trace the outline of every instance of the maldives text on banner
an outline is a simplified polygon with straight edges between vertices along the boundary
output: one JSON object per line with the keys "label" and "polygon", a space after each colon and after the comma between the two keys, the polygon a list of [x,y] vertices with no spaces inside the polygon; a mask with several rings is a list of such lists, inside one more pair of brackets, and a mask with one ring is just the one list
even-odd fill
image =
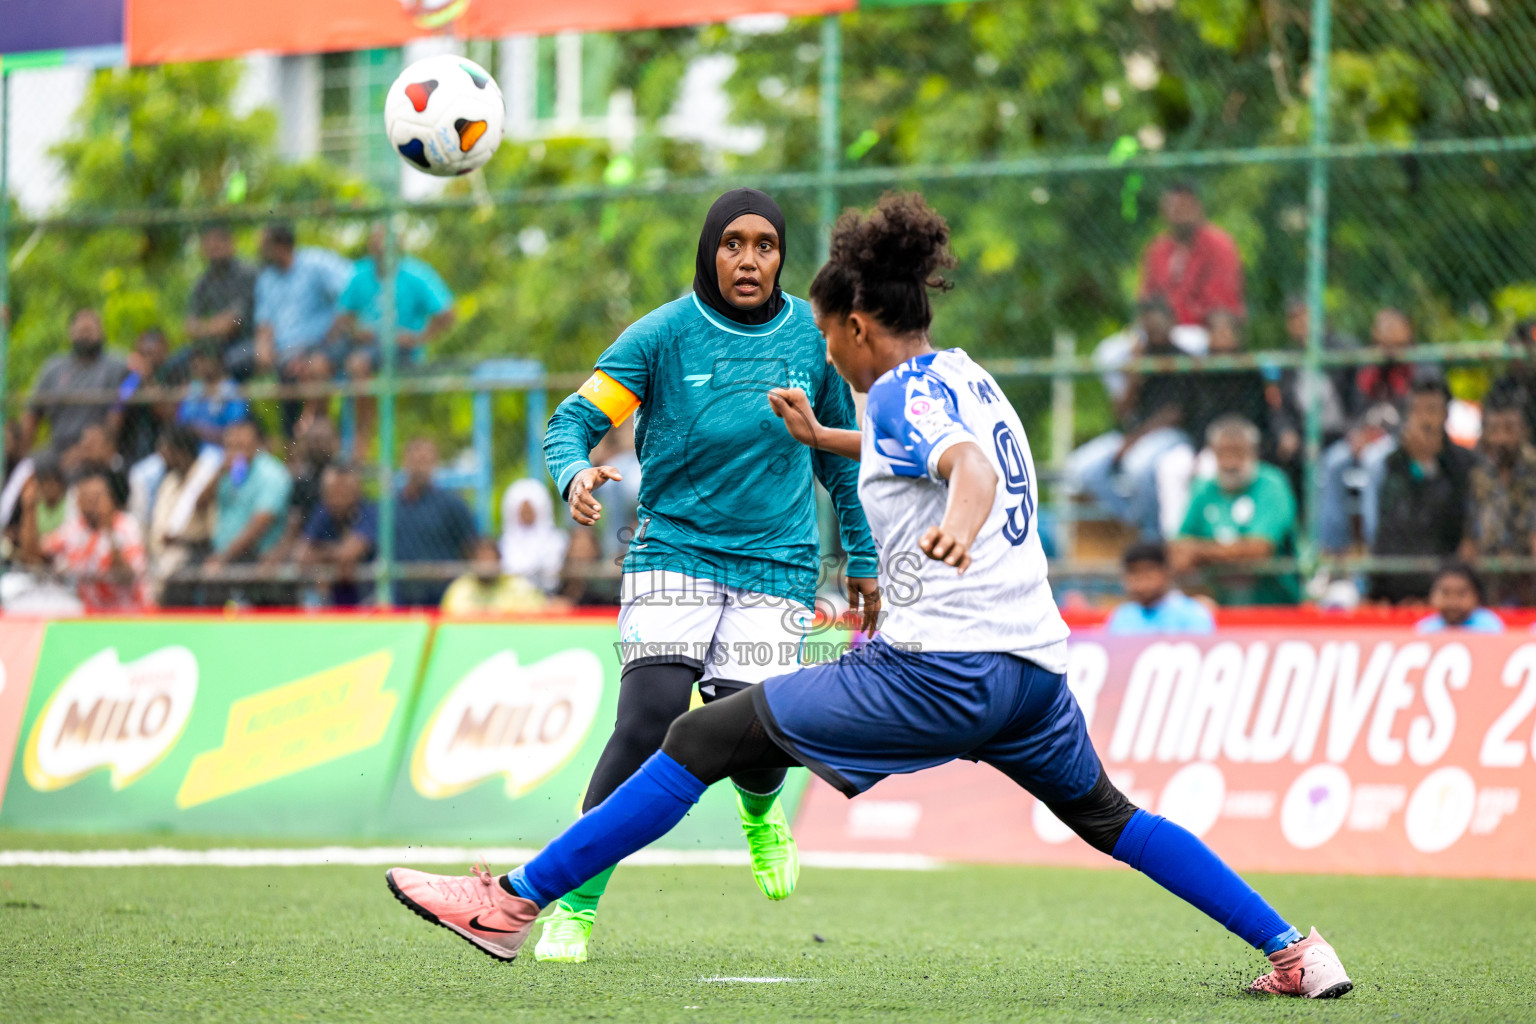
{"label": "maldives text on banner", "polygon": [[129,63],[138,65],[228,58],[255,51],[295,54],[398,46],[410,39],[449,32],[466,38],[492,38],[515,34],[545,34],[563,31],[614,31],[722,21],[750,14],[773,13],[808,15],[853,9],[856,0],[683,0],[662,4],[647,0],[573,0],[560,4],[543,4],[520,0],[277,0],[260,3],[209,3],[204,0],[135,0],[128,5],[126,37]]}
{"label": "maldives text on banner", "polygon": [[[1421,637],[1404,631],[1338,630],[1299,640],[1293,632],[1250,630],[1196,639],[1113,638],[1080,633],[1072,646],[1069,679],[1111,778],[1138,804],[1184,824],[1243,870],[1536,878],[1536,818],[1528,806],[1536,797],[1536,640],[1529,635]],[[942,769],[889,779],[852,803],[819,781],[807,792],[796,827],[803,849],[822,851],[902,851],[970,861],[1108,864],[1032,798],[991,768],[959,761]]]}

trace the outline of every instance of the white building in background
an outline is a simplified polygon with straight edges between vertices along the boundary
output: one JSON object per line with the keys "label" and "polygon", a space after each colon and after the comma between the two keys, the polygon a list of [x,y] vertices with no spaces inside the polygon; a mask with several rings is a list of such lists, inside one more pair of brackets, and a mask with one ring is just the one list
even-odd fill
{"label": "white building in background", "polygon": [[83,67],[66,66],[14,72],[9,76],[9,116],[7,130],[9,149],[9,187],[24,213],[36,215],[51,209],[65,197],[65,185],[59,163],[48,154],[51,148],[71,133],[73,114],[84,96],[91,72]]}
{"label": "white building in background", "polygon": [[[513,37],[492,43],[433,38],[415,41],[402,48],[300,56],[254,55],[244,58],[245,72],[234,101],[238,112],[269,106],[279,114],[279,143],[284,157],[297,160],[320,155],[382,185],[395,180],[406,198],[424,198],[443,188],[446,181],[412,171],[390,151],[379,117],[385,92],[399,71],[410,62],[440,52],[461,52],[486,65],[498,79],[508,106],[507,138],[523,141],[570,136],[607,139],[620,151],[630,146],[640,128],[632,94],[610,84],[617,45],[612,35],[568,33],[550,37]],[[66,196],[59,166],[47,151],[73,131],[73,113],[84,96],[92,71],[81,66],[12,72],[9,130],[11,187],[25,215],[42,215],[57,206]],[[715,55],[699,59],[687,70],[678,103],[660,127],[670,137],[699,141],[711,152],[753,152],[762,145],[763,131],[726,124],[729,106],[723,87],[735,65],[732,57]],[[778,31],[787,19],[745,19],[732,26],[743,32]]]}

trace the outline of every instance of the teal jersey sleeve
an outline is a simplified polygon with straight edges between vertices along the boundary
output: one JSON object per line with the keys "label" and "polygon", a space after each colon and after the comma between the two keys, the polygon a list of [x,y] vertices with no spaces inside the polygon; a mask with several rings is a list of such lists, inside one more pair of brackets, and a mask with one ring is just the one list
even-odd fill
{"label": "teal jersey sleeve", "polygon": [[574,476],[582,470],[590,467],[590,453],[612,426],[608,417],[589,400],[578,393],[569,396],[561,402],[547,424],[543,446],[546,468],[556,482],[558,492],[563,498]]}
{"label": "teal jersey sleeve", "polygon": [[590,466],[590,452],[612,426],[626,419],[636,400],[643,405],[649,395],[651,351],[656,341],[666,329],[667,319],[658,315],[658,311],[648,315],[629,327],[598,359],[593,377],[558,406],[546,429],[544,448],[546,466],[563,498],[574,475]]}
{"label": "teal jersey sleeve", "polygon": [[652,354],[656,346],[669,332],[671,318],[663,315],[664,310],[654,311],[633,324],[621,334],[617,340],[604,351],[595,364],[595,369],[602,372],[628,390],[643,404],[649,399],[652,373]]}
{"label": "teal jersey sleeve", "polygon": [[[837,514],[842,545],[848,556],[846,575],[850,577],[875,577],[878,572],[878,557],[866,517],[858,496],[859,463],[835,454],[818,450],[813,452],[813,468],[817,478],[827,490]],[[858,430],[857,414],[848,385],[828,366],[823,376],[814,401],[814,411],[819,422],[832,429]]]}

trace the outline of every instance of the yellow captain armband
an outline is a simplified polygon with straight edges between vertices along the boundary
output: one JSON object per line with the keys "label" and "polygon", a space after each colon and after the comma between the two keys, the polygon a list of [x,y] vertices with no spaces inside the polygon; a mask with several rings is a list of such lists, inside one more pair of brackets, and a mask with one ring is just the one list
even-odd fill
{"label": "yellow captain armband", "polygon": [[596,370],[576,393],[588,400],[607,416],[614,426],[621,425],[642,403],[637,396],[622,384],[601,370]]}

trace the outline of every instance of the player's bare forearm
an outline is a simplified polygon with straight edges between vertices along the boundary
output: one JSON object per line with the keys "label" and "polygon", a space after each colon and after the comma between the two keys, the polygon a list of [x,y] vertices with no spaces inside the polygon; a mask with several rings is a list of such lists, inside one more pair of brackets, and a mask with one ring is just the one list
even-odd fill
{"label": "player's bare forearm", "polygon": [[970,441],[951,446],[940,456],[937,468],[940,476],[949,482],[949,493],[943,520],[938,526],[929,528],[918,543],[928,557],[955,566],[962,574],[971,562],[970,549],[993,507],[998,480],[997,475],[979,447]]}
{"label": "player's bare forearm", "polygon": [[772,411],[785,422],[786,428],[795,439],[808,446],[856,461],[860,460],[861,434],[856,430],[828,428],[819,422],[804,391],[797,388],[774,388],[767,393]]}
{"label": "player's bare forearm", "polygon": [[860,461],[862,437],[860,431],[841,429],[833,429],[821,427],[816,436],[816,443],[812,446],[821,450],[844,457],[856,462]]}

